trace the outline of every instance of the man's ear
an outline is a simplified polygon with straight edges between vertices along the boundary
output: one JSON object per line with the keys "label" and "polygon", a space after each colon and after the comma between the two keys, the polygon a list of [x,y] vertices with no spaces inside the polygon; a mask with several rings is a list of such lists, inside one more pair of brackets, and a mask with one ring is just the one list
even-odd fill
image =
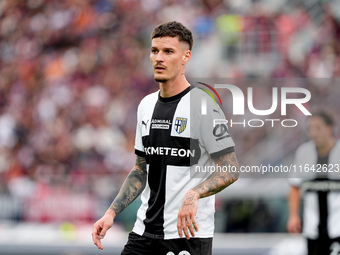
{"label": "man's ear", "polygon": [[185,50],[185,52],[183,56],[183,62],[182,60],[183,66],[185,64],[190,60],[191,56],[191,51],[189,50]]}

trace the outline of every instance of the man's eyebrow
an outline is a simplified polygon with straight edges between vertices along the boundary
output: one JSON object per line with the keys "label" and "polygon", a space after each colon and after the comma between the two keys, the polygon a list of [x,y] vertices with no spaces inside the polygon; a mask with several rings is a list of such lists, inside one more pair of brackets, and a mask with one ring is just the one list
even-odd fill
{"label": "man's eyebrow", "polygon": [[155,46],[151,46],[151,49],[160,49],[165,51],[168,50],[175,51],[176,49],[175,48],[167,47],[163,48],[159,48]]}
{"label": "man's eyebrow", "polygon": [[174,51],[175,49],[176,48],[167,47],[163,49],[166,50],[170,50]]}

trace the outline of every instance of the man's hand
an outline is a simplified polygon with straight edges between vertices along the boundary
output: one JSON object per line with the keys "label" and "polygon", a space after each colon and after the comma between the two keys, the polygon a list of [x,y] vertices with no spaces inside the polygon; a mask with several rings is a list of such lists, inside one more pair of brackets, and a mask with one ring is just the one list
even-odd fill
{"label": "man's hand", "polygon": [[191,190],[190,189],[187,193],[179,210],[178,215],[177,227],[179,236],[180,237],[182,238],[184,232],[186,239],[190,239],[190,236],[188,230],[188,228],[192,237],[195,237],[194,230],[197,232],[198,228],[195,217],[197,212],[199,195],[195,192]]}
{"label": "man's hand", "polygon": [[301,221],[299,216],[291,216],[288,221],[287,226],[288,231],[291,233],[300,233],[301,231]]}
{"label": "man's hand", "polygon": [[101,238],[102,240],[105,236],[108,229],[112,227],[115,216],[113,211],[109,209],[102,218],[97,221],[93,226],[92,237],[94,243],[98,248],[99,249],[103,250],[103,246],[101,242]]}

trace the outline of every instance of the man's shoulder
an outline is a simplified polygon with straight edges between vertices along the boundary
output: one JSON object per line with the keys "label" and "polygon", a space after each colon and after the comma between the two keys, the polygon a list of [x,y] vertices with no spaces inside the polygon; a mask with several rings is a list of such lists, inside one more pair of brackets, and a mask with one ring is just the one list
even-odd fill
{"label": "man's shoulder", "polygon": [[[193,115],[201,115],[202,113],[203,108],[205,108],[206,112],[209,113],[218,113],[220,117],[218,118],[225,118],[224,113],[221,107],[218,102],[218,99],[214,98],[212,94],[208,94],[208,92],[199,87],[195,87],[191,89],[190,94],[190,104],[191,108],[193,111]],[[213,114],[208,114],[209,116],[213,116]]]}
{"label": "man's shoulder", "polygon": [[339,150],[340,150],[340,140],[336,140],[335,143],[334,149]]}
{"label": "man's shoulder", "polygon": [[192,89],[190,91],[191,97],[197,97],[199,98],[206,97],[211,99],[207,93],[208,92],[205,92],[202,88],[194,86],[192,86]]}
{"label": "man's shoulder", "polygon": [[151,102],[154,102],[158,100],[159,91],[160,90],[156,91],[147,95],[140,101],[139,106],[140,107],[149,106]]}
{"label": "man's shoulder", "polygon": [[[302,144],[297,148],[297,152],[302,152],[306,153],[311,152],[316,150],[315,145],[315,143],[311,140],[309,141],[308,141]],[[336,140],[336,142],[334,148],[332,150],[336,151],[340,151],[340,140]]]}
{"label": "man's shoulder", "polygon": [[302,152],[306,153],[308,151],[314,151],[315,149],[315,143],[311,140],[309,141],[308,141],[300,145],[297,149],[297,153]]}
{"label": "man's shoulder", "polygon": [[332,151],[335,155],[339,155],[340,153],[340,140],[336,140],[335,143],[334,147],[333,147]]}

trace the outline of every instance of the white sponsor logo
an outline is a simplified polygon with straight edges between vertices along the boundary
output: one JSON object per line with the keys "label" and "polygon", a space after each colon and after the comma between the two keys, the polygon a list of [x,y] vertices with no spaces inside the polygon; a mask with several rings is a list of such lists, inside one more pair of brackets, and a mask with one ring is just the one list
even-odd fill
{"label": "white sponsor logo", "polygon": [[151,128],[154,129],[168,129],[171,127],[169,125],[165,124],[152,124]]}
{"label": "white sponsor logo", "polygon": [[158,119],[152,119],[151,122],[152,125],[151,126],[152,129],[169,129],[171,124],[171,121],[170,120]]}
{"label": "white sponsor logo", "polygon": [[145,150],[146,155],[166,155],[184,157],[194,157],[195,155],[195,150],[186,149],[182,149],[166,147],[147,147],[143,150]]}

